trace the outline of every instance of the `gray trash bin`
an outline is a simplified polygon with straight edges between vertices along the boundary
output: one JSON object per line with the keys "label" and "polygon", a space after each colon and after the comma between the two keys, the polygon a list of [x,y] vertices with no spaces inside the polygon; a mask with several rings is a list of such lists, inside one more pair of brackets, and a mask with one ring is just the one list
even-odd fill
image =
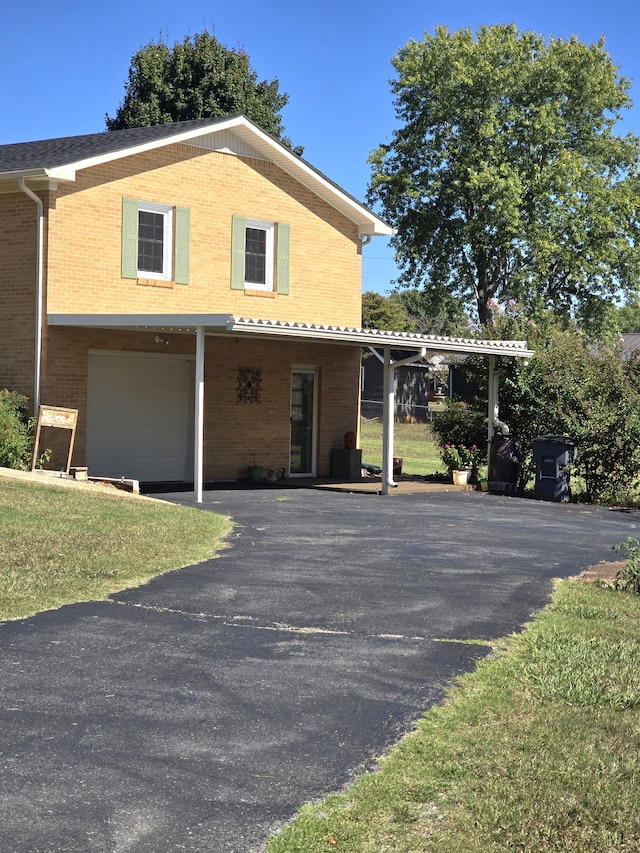
{"label": "gray trash bin", "polygon": [[578,449],[574,440],[565,436],[540,436],[532,441],[534,463],[536,468],[535,499],[559,502],[570,501],[570,475],[567,467],[577,459]]}

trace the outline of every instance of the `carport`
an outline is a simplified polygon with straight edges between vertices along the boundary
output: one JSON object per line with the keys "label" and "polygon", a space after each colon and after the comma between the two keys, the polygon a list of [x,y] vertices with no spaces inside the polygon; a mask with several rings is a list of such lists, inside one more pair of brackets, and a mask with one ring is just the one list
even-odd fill
{"label": "carport", "polygon": [[[298,340],[365,348],[375,351],[384,364],[382,495],[396,486],[393,476],[394,416],[395,409],[394,372],[399,366],[421,362],[428,363],[437,356],[448,355],[482,356],[488,358],[489,382],[488,417],[488,441],[492,439],[496,426],[500,427],[499,412],[499,373],[496,369],[496,357],[529,358],[534,354],[525,341],[477,339],[437,335],[332,326],[320,324],[254,319],[221,314],[48,314],[48,325],[78,328],[95,328],[189,335],[195,336],[194,436],[194,501],[199,504],[203,501],[204,468],[205,336],[210,335],[239,338],[258,337],[288,341]],[[392,350],[407,351],[407,357],[394,361],[391,357]]]}

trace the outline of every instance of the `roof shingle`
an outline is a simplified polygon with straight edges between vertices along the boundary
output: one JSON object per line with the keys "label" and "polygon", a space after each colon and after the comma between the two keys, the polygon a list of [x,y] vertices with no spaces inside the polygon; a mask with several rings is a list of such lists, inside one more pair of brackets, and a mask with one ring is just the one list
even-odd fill
{"label": "roof shingle", "polygon": [[0,173],[42,168],[51,169],[81,161],[93,157],[114,153],[135,146],[167,138],[185,131],[216,124],[229,119],[229,115],[219,118],[209,118],[117,131],[104,131],[99,133],[29,142],[0,145]]}

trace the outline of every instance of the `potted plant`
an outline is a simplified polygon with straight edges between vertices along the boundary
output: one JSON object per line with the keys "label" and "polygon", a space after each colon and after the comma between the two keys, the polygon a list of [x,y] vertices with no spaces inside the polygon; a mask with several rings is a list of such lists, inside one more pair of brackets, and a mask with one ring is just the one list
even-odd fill
{"label": "potted plant", "polygon": [[441,450],[441,455],[444,463],[448,468],[452,476],[453,483],[459,485],[466,484],[473,472],[476,472],[480,461],[480,452],[476,445],[468,447],[462,444],[445,444]]}

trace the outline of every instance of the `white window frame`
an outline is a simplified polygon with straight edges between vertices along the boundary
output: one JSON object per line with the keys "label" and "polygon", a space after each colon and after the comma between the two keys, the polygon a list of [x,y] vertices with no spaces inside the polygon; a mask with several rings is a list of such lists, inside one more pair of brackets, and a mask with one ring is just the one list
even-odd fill
{"label": "white window frame", "polygon": [[[138,269],[138,277],[147,279],[166,280],[168,281],[172,279],[173,262],[173,206],[152,202],[140,201],[138,204],[138,227],[139,225],[139,213],[144,212],[163,214],[163,269],[161,273],[145,270]],[[138,235],[138,247],[140,238]]]}
{"label": "white window frame", "polygon": [[[265,260],[265,284],[247,281],[245,272],[245,280],[244,285],[247,290],[273,291],[274,287],[274,245],[275,223],[261,220],[247,218],[245,222],[245,241],[246,239],[246,229],[251,228],[266,231]],[[245,262],[245,270],[247,266]]]}

